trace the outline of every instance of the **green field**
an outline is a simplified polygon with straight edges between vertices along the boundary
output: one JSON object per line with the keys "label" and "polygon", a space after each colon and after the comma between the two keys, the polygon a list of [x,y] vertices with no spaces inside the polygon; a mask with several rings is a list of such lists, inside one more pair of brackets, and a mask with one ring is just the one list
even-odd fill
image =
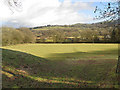
{"label": "green field", "polygon": [[48,87],[53,88],[53,87],[57,88],[62,87],[60,88],[70,87],[80,88],[78,87],[87,88],[91,87],[93,88],[97,88],[95,87],[102,88],[117,88],[117,80],[115,72],[116,67],[117,63],[118,51],[118,45],[116,44],[21,44],[19,45],[18,45],[2,47],[3,51],[3,67],[2,65],[3,71],[2,70],[3,76],[3,88],[17,88],[21,87],[26,88],[46,88]]}

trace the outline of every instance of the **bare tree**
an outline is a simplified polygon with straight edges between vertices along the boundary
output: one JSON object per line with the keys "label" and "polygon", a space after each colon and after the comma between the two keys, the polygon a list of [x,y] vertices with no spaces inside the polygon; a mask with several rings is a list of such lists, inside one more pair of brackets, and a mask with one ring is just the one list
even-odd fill
{"label": "bare tree", "polygon": [[22,1],[20,0],[5,0],[5,2],[9,8],[12,12],[13,13],[16,11],[22,11]]}
{"label": "bare tree", "polygon": [[[94,12],[94,13],[98,13],[100,15],[98,15],[93,19],[98,19],[99,20],[103,19],[108,21],[111,22],[115,20],[118,22],[113,24],[115,25],[112,25],[114,31],[117,27],[118,33],[119,36],[120,34],[120,17],[119,19],[120,15],[120,0],[116,2],[111,2],[106,4],[108,5],[104,5],[103,3],[100,4],[103,4],[104,8],[105,9],[100,9],[97,5]],[[118,74],[117,80],[118,78],[118,85],[120,85],[120,47],[118,43],[118,60],[118,61],[116,69],[116,73]],[[117,42],[119,43],[120,41]],[[120,40],[119,38],[118,41],[119,39]]]}
{"label": "bare tree", "polygon": [[97,6],[96,7],[94,13],[99,13],[99,15],[95,16],[94,20],[95,19],[100,19],[98,20],[105,19],[107,20],[108,18],[109,21],[118,19],[119,18],[119,14],[120,12],[119,7],[120,1],[116,2],[113,2],[105,4],[103,2],[99,2],[104,6],[104,10],[102,7],[102,9]]}

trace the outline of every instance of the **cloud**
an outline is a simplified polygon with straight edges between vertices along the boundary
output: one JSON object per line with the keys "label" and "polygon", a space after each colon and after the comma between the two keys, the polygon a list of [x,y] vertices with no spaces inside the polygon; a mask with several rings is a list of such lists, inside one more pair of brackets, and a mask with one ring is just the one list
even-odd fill
{"label": "cloud", "polygon": [[93,11],[92,3],[84,2],[78,2],[72,3],[71,0],[65,0],[62,2],[61,2],[58,0],[22,0],[22,10],[18,12],[13,8],[11,9],[15,12],[13,13],[12,13],[4,1],[5,0],[2,0],[2,9],[1,8],[0,10],[2,10],[2,13],[0,16],[0,21],[2,17],[2,20],[3,22],[12,23],[12,25],[23,26],[38,26],[52,24],[50,25],[57,24],[62,24],[60,25],[66,24],[83,23],[84,23],[88,22],[92,20],[92,16],[89,15],[89,16],[84,12],[80,13],[79,10],[89,10]]}

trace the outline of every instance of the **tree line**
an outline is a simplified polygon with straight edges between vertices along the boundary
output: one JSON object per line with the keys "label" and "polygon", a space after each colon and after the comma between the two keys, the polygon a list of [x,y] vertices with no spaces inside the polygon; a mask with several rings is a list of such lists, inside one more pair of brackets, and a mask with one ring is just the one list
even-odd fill
{"label": "tree line", "polygon": [[108,43],[117,42],[115,43],[119,42],[120,38],[119,34],[118,30],[119,32],[118,28],[115,28],[111,26],[111,24],[113,25],[112,23],[108,23],[110,24],[108,25],[107,26],[108,22],[102,22],[105,24],[96,23],[98,24],[80,24],[61,26],[57,26],[41,27],[39,29],[39,27],[31,29],[32,32],[36,35],[37,39],[36,43],[48,42],[52,42],[57,43],[57,42],[61,43],[66,42],[72,43],[77,42],[75,43],[80,42],[91,42],[95,43],[100,42],[106,42],[106,43],[110,42]]}
{"label": "tree line", "polygon": [[7,27],[1,27],[2,31],[2,44],[3,46],[10,45],[20,44],[29,43],[43,43],[47,42],[56,43],[77,43],[82,42],[87,43],[85,42],[98,43],[102,42],[105,43],[112,43],[117,42],[117,44],[120,40],[120,34],[118,28],[114,28],[109,26],[106,25],[108,24],[102,24],[102,26],[99,22],[98,24],[77,24],[73,25],[53,26],[49,26],[51,25],[45,27],[29,28],[23,27],[19,28]]}
{"label": "tree line", "polygon": [[20,44],[27,43],[35,43],[36,39],[35,40],[35,35],[27,28],[22,28],[24,27],[17,29],[16,29],[12,27],[3,27],[1,28],[2,30],[2,44],[3,46],[10,45]]}

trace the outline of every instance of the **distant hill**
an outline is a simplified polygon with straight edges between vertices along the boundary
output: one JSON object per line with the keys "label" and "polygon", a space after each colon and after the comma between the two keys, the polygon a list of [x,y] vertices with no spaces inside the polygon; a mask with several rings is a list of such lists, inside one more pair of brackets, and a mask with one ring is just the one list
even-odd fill
{"label": "distant hill", "polygon": [[76,27],[87,28],[98,27],[102,28],[109,27],[113,27],[114,25],[118,25],[119,18],[118,20],[108,21],[100,22],[96,23],[88,24],[77,23],[72,25],[51,25],[39,26],[29,28],[31,29],[35,29],[49,27]]}

